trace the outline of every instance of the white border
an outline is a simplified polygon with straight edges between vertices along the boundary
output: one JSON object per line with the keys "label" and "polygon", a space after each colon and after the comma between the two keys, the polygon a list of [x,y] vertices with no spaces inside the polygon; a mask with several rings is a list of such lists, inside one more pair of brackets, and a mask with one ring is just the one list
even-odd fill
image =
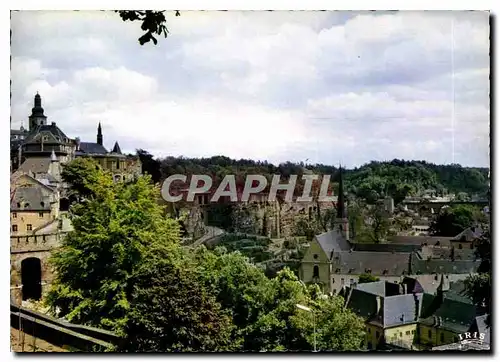
{"label": "white border", "polygon": [[[10,65],[8,55],[10,51],[10,16],[9,9],[24,10],[72,10],[76,8],[83,10],[92,9],[135,9],[139,7],[143,9],[192,10],[217,10],[221,9],[234,10],[406,10],[491,10],[494,15],[498,10],[498,1],[487,0],[439,2],[435,0],[403,1],[392,0],[388,1],[351,0],[335,4],[331,1],[323,0],[280,0],[270,1],[256,0],[252,1],[242,0],[174,0],[162,5],[159,1],[143,0],[139,2],[110,0],[105,2],[92,0],[74,2],[47,0],[27,1],[6,1],[1,4],[2,9],[0,21],[2,54],[1,61],[2,65],[1,70],[2,84],[0,100],[2,127],[6,127],[2,133],[4,137],[4,142],[0,142],[1,152],[1,169],[5,170],[9,169],[9,143],[7,143],[7,127],[10,116],[10,98],[8,86],[10,78]],[[7,315],[9,296],[9,278],[7,272],[10,261],[8,249],[8,219],[9,210],[4,206],[2,210],[2,215],[0,219],[4,225],[2,229],[4,234],[3,243],[4,252],[2,253],[4,272],[0,274],[3,282],[1,304],[3,312]],[[10,341],[9,322],[4,322],[0,339],[2,346],[2,361],[14,359],[14,355],[10,352]],[[1,205],[8,205],[7,193],[8,183],[6,170],[1,178]],[[346,358],[353,360],[365,358],[361,356],[353,357],[346,355],[318,355],[314,358],[333,358],[338,361]],[[417,359],[436,360],[443,357],[426,354],[420,357],[412,357]],[[276,356],[265,355],[251,356],[251,358],[266,359],[276,358]],[[111,356],[93,355],[93,359],[102,360]],[[470,358],[469,353],[462,356],[458,355],[449,356],[453,358]],[[492,334],[497,343],[499,332]],[[495,261],[499,250],[499,246],[495,250]],[[366,358],[372,358],[378,355],[370,354]],[[495,213],[495,226],[499,224]],[[179,358],[168,354],[167,358]],[[308,356],[296,356],[305,360]],[[240,356],[228,355],[229,359]],[[496,317],[493,326],[498,326]],[[494,65],[498,66],[498,55]],[[57,357],[65,360],[69,357]],[[495,158],[495,166],[499,159]],[[496,38],[495,45],[499,42]],[[497,96],[494,101],[496,106]],[[201,357],[206,358],[207,354]]]}

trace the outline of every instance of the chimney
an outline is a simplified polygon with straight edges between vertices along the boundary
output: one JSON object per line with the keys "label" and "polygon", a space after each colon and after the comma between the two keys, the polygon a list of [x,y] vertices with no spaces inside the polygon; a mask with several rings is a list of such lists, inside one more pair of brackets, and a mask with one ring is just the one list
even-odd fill
{"label": "chimney", "polygon": [[54,128],[56,126],[56,122],[52,122],[51,124]]}
{"label": "chimney", "polygon": [[77,137],[75,138],[76,150],[77,151],[81,150],[80,149],[80,139],[81,138]]}

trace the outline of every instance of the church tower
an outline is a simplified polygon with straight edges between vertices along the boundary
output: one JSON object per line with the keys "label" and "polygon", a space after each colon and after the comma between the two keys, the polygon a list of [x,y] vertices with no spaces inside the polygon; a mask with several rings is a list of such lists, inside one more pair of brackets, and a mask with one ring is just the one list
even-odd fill
{"label": "church tower", "polygon": [[47,118],[44,114],[44,110],[42,107],[42,103],[40,95],[39,96],[38,91],[34,98],[34,106],[32,109],[32,113],[29,118],[29,131],[31,132],[39,126],[42,125],[46,125],[46,122]]}
{"label": "church tower", "polygon": [[101,124],[100,121],[98,125],[97,139],[97,143],[102,146],[103,144],[103,140]]}
{"label": "church tower", "polygon": [[341,233],[344,238],[348,241],[350,237],[349,232],[349,223],[345,206],[345,197],[343,187],[342,168],[340,165],[339,170],[339,188],[337,206],[337,213],[335,221],[335,226]]}

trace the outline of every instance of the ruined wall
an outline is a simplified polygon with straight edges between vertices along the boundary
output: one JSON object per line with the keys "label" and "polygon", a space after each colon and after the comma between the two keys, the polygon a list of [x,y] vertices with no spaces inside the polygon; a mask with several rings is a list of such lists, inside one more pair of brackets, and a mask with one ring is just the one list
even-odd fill
{"label": "ruined wall", "polygon": [[22,278],[21,274],[22,266],[22,261],[28,258],[40,258],[41,270],[42,296],[47,291],[54,277],[54,273],[48,262],[53,250],[57,248],[61,245],[61,241],[65,234],[58,233],[56,234],[22,236],[11,236],[11,251],[10,255],[11,261],[11,267],[10,271],[11,281],[11,297],[15,302],[20,304],[22,300]]}

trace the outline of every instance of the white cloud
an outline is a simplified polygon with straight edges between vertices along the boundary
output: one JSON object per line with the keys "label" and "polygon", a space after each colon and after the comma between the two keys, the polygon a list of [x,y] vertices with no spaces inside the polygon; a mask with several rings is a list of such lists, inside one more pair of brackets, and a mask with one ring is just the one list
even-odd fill
{"label": "white cloud", "polygon": [[122,22],[117,14],[109,12],[15,12],[12,17],[12,109],[13,127],[28,117],[34,92],[41,92],[48,120],[55,120],[68,135],[94,140],[97,122],[102,121],[108,148],[118,139],[124,151],[142,148],[159,155],[209,156],[214,154],[279,161],[308,159],[324,163],[336,163],[339,159],[351,166],[375,159],[405,158],[424,159],[435,162],[452,162],[453,138],[455,143],[455,163],[488,165],[489,105],[489,33],[487,13],[407,12],[403,13],[285,12],[185,12],[179,17],[168,16],[170,35],[155,45],[138,46],[137,39],[141,34],[139,23]]}

